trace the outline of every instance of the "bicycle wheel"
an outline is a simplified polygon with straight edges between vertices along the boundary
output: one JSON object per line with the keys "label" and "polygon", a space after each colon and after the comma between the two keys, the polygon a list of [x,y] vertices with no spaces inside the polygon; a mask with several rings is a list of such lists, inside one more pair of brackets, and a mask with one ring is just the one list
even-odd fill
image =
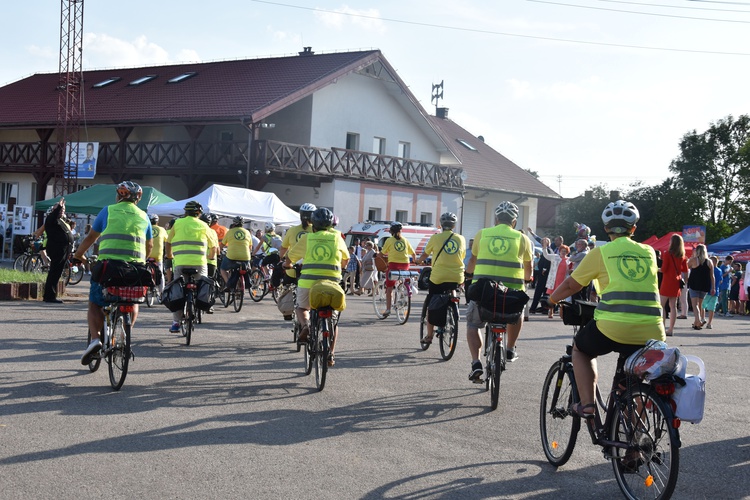
{"label": "bicycle wheel", "polygon": [[406,287],[403,283],[399,283],[394,290],[395,295],[393,305],[396,315],[398,324],[401,325],[405,324],[409,317],[411,304],[411,298],[408,293]]}
{"label": "bicycle wheel", "polygon": [[447,361],[450,360],[454,353],[456,348],[458,336],[458,308],[455,303],[451,303],[449,306],[446,317],[446,324],[444,328],[437,328],[436,335],[440,342],[440,349],[443,360]]}
{"label": "bicycle wheel", "polygon": [[578,432],[580,428],[580,418],[570,411],[574,401],[573,394],[574,390],[571,381],[571,376],[565,372],[565,366],[562,361],[558,361],[551,366],[544,381],[540,407],[540,430],[543,449],[548,461],[553,465],[557,467],[564,465],[569,459],[574,449]]}
{"label": "bicycle wheel", "polygon": [[310,330],[308,334],[308,339],[303,346],[304,351],[305,375],[309,375],[311,373],[315,359],[316,354],[317,338],[316,339],[317,332],[314,330],[317,319],[314,312],[311,312],[310,325]]}
{"label": "bicycle wheel", "polygon": [[130,313],[121,314],[115,312],[115,318],[113,322],[113,328],[109,340],[111,349],[107,358],[109,369],[110,382],[113,390],[119,390],[122,386],[125,380],[131,355],[131,334]]}
{"label": "bicycle wheel", "polygon": [[671,428],[672,412],[665,402],[651,387],[644,384],[639,384],[630,388],[616,406],[617,414],[613,420],[610,435],[613,441],[628,443],[628,448],[612,448],[612,465],[618,485],[627,499],[670,499],[676,485],[679,468],[679,450],[678,439]]}
{"label": "bicycle wheel", "polygon": [[278,303],[278,299],[279,291],[278,287],[271,287],[266,281],[267,288],[270,288],[271,294],[272,297],[275,303]]}
{"label": "bicycle wheel", "polygon": [[20,254],[15,260],[13,265],[13,269],[16,271],[24,271],[25,263],[26,260],[28,256],[27,254]]}
{"label": "bicycle wheel", "polygon": [[293,342],[296,344],[297,352],[300,352],[302,345],[298,341],[298,339],[301,327],[297,319],[296,311],[292,313],[292,324]]}
{"label": "bicycle wheel", "polygon": [[146,303],[149,308],[153,306],[155,302],[157,291],[154,287],[150,287],[147,291],[146,298]]}
{"label": "bicycle wheel", "polygon": [[[499,398],[500,377],[505,369],[506,343],[506,338],[507,332],[501,332],[502,338],[499,343],[496,339],[498,333],[491,331],[492,345],[491,343],[490,355],[487,360],[489,367],[488,381],[491,399],[491,410],[495,410],[498,406]],[[489,326],[488,328],[494,328]]]}
{"label": "bicycle wheel", "polygon": [[71,272],[70,265],[66,264],[61,275],[60,280],[64,282],[65,286],[67,286],[70,284],[71,274],[70,270]]}
{"label": "bicycle wheel", "polygon": [[427,335],[427,307],[428,305],[426,301],[422,307],[420,319],[420,326],[419,330],[420,340],[420,346],[423,351],[428,350],[431,344],[425,344],[421,342]]}
{"label": "bicycle wheel", "polygon": [[328,365],[328,359],[331,336],[333,332],[330,327],[331,324],[328,318],[325,318],[321,321],[317,321],[315,338],[316,342],[315,353],[315,365],[316,385],[319,391],[322,391],[325,385]]}
{"label": "bicycle wheel", "polygon": [[39,254],[32,254],[34,255],[29,255],[24,263],[24,271],[31,272],[42,272],[45,266],[44,265],[43,260]]}
{"label": "bicycle wheel", "polygon": [[227,295],[224,291],[226,284],[220,272],[217,270],[215,277],[216,284],[217,288],[217,294],[221,303],[224,307],[228,307],[227,300]]}
{"label": "bicycle wheel", "polygon": [[202,324],[202,317],[203,311],[200,309],[196,308],[196,324]]}
{"label": "bicycle wheel", "polygon": [[[97,356],[93,358],[92,359],[88,365],[89,370],[93,373],[93,372],[97,371],[101,363],[101,356]],[[87,336],[87,342],[86,346],[87,348],[91,341],[91,335],[90,331],[88,331]]]}
{"label": "bicycle wheel", "polygon": [[81,282],[84,274],[84,270],[82,265],[74,264],[69,269],[69,285],[75,285]]}
{"label": "bicycle wheel", "polygon": [[385,286],[381,281],[373,290],[373,305],[375,313],[378,319],[383,319],[386,317],[383,313],[386,309],[387,302],[386,301]]}
{"label": "bicycle wheel", "polygon": [[267,290],[267,285],[263,278],[262,274],[259,269],[255,269],[251,271],[249,278],[250,283],[249,294],[250,298],[255,302],[260,302],[266,294]]}
{"label": "bicycle wheel", "polygon": [[185,326],[183,334],[186,340],[186,346],[190,346],[192,333],[194,329],[195,313],[194,305],[192,295],[192,293],[189,293],[186,301],[184,317]]}
{"label": "bicycle wheel", "polygon": [[245,288],[244,285],[244,280],[241,275],[239,280],[238,280],[233,292],[233,296],[232,301],[234,308],[234,312],[240,312],[243,304]]}

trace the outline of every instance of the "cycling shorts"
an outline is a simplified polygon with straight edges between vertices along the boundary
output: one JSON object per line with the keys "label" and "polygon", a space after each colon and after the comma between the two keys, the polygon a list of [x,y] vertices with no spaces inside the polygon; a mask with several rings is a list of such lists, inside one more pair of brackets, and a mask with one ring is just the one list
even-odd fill
{"label": "cycling shorts", "polygon": [[240,267],[240,265],[244,263],[249,265],[249,261],[237,260],[230,259],[224,256],[221,263],[220,269],[224,271],[230,271],[233,269]]}

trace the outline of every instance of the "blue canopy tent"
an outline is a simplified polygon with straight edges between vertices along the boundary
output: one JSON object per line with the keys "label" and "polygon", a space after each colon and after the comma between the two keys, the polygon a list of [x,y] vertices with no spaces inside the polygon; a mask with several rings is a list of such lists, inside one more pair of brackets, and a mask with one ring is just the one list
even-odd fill
{"label": "blue canopy tent", "polygon": [[715,253],[726,253],[750,249],[750,225],[734,235],[707,246],[707,251]]}

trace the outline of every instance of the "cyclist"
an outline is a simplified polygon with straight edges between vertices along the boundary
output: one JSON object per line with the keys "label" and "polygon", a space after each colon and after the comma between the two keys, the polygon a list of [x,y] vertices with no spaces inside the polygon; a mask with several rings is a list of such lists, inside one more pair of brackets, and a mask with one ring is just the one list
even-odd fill
{"label": "cyclist", "polygon": [[[466,280],[486,278],[501,282],[508,288],[524,290],[524,284],[531,282],[533,254],[533,244],[522,232],[515,229],[519,212],[518,207],[509,201],[503,201],[495,209],[495,226],[481,230],[475,235],[470,258],[466,266]],[[472,366],[469,378],[476,383],[480,383],[483,370],[479,357],[482,341],[479,330],[486,325],[480,318],[478,306],[475,301],[470,301],[467,310],[467,341],[472,360]],[[519,336],[524,321],[520,318],[517,323],[507,325],[508,338],[506,355],[507,361],[512,362],[517,359],[515,344]]]}
{"label": "cyclist", "polygon": [[149,219],[152,227],[153,241],[153,247],[148,256],[149,259],[154,259],[154,262],[158,268],[161,275],[157,280],[160,297],[163,292],[164,284],[164,263],[163,265],[164,248],[167,237],[167,232],[163,227],[158,226],[159,216],[155,214],[149,214]]}
{"label": "cyclist", "polygon": [[[428,256],[432,255],[428,294],[424,302],[429,305],[433,295],[452,291],[457,289],[460,283],[464,282],[464,261],[466,250],[466,246],[464,237],[453,232],[457,219],[456,214],[449,212],[441,214],[440,221],[442,232],[431,236],[423,252],[416,262],[422,265]],[[435,327],[427,321],[427,336],[422,340],[422,344],[431,344]]]}
{"label": "cyclist", "polygon": [[266,222],[264,225],[264,234],[259,245],[261,247],[264,257],[261,263],[262,266],[275,265],[279,262],[279,254],[282,244],[282,238],[275,233],[275,224],[271,222]]}
{"label": "cyclist", "polygon": [[[303,234],[307,233],[312,231],[311,219],[312,213],[316,210],[316,206],[310,203],[304,203],[299,210],[301,224],[290,228],[286,232],[283,238],[279,255],[282,260],[291,247],[299,241]],[[277,288],[281,283],[284,271],[286,273],[287,281],[294,281],[296,278],[296,274],[293,268],[284,270],[283,266],[279,266],[273,270],[272,285]]]}
{"label": "cyclist", "polygon": [[602,214],[602,221],[610,240],[608,244],[592,249],[572,274],[551,295],[548,300],[553,305],[579,291],[594,279],[599,279],[601,295],[592,321],[579,330],[574,339],[573,356],[573,366],[581,402],[574,410],[579,416],[588,417],[595,413],[594,393],[597,380],[596,357],[614,351],[623,356],[628,356],[644,345],[650,339],[665,340],[657,277],[658,268],[653,247],[634,242],[631,238],[639,218],[639,212],[631,202],[619,200],[607,205]]}
{"label": "cyclist", "polygon": [[[298,341],[303,342],[307,341],[309,330],[310,288],[317,280],[325,279],[340,283],[342,268],[348,263],[349,252],[339,230],[332,229],[333,213],[326,208],[318,208],[311,214],[312,233],[307,234],[294,245],[285,256],[285,267],[291,267],[293,263],[303,259],[303,267],[298,281],[296,309],[297,318],[302,326]],[[328,362],[329,367],[334,365],[334,352],[338,329],[336,328],[331,346]]]}
{"label": "cyclist", "polygon": [[[166,256],[166,242],[165,240],[164,265],[164,273],[167,284],[172,281],[174,277],[173,272],[173,259]],[[167,235],[172,228],[177,218],[172,218],[167,224],[166,229]]]}
{"label": "cyclist", "polygon": [[[215,257],[215,247],[210,247],[209,227],[203,222],[199,218],[203,211],[202,205],[196,201],[188,201],[184,208],[184,217],[177,219],[168,234],[166,245],[166,257],[173,259],[173,273],[175,278],[180,276],[189,277],[183,270],[189,268],[197,269],[197,273],[192,276],[197,280],[201,276],[207,276],[207,258]],[[180,323],[183,318],[183,311],[181,310],[173,313],[173,322],[169,332],[174,333],[180,333]]]}
{"label": "cyclist", "polygon": [[390,227],[389,231],[392,235],[384,242],[381,252],[388,258],[388,266],[385,283],[386,289],[386,310],[381,314],[385,318],[391,313],[392,293],[393,288],[395,285],[395,281],[389,279],[391,271],[408,271],[409,267],[410,257],[416,259],[416,255],[414,250],[408,240],[400,235],[403,227],[402,222],[393,222]]}
{"label": "cyclist", "polygon": [[227,232],[227,228],[224,226],[219,224],[218,220],[219,218],[217,214],[212,213],[208,214],[209,218],[209,227],[215,231],[217,238],[220,243],[224,238]]}
{"label": "cyclist", "polygon": [[232,221],[222,243],[227,249],[226,254],[222,261],[221,268],[221,272],[224,282],[228,284],[230,271],[243,263],[249,264],[251,257],[250,250],[252,238],[250,232],[243,227],[245,221],[241,216],[237,216]]}
{"label": "cyclist", "polygon": [[[85,251],[99,238],[99,261],[108,260],[116,260],[145,263],[146,257],[153,249],[152,227],[147,214],[136,206],[142,195],[142,187],[131,181],[124,181],[116,187],[116,203],[103,208],[94,221],[91,229],[75,252],[73,258],[86,263]],[[87,317],[89,331],[92,339],[80,360],[83,365],[89,364],[91,357],[101,349],[101,334],[104,324],[104,314],[102,309],[105,305],[102,285],[91,280]],[[135,323],[138,313],[138,307],[136,303],[131,322]]]}
{"label": "cyclist", "polygon": [[[207,234],[209,240],[207,254],[207,276],[213,279],[216,273],[218,257],[220,250],[220,241],[216,231],[210,227],[211,220],[208,214],[201,214],[200,219],[202,221],[209,227]],[[213,314],[214,310],[213,305],[208,309],[207,314]],[[213,257],[210,256],[212,253]]]}

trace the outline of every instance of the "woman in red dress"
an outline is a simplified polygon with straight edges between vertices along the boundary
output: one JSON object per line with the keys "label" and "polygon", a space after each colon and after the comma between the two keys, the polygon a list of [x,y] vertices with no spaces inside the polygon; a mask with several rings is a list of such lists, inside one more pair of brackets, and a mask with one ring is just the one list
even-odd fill
{"label": "woman in red dress", "polygon": [[677,314],[677,300],[681,292],[680,285],[682,273],[687,271],[687,262],[685,256],[684,242],[682,238],[679,234],[675,234],[671,237],[669,250],[663,254],[661,270],[662,274],[662,280],[660,288],[661,304],[664,309],[668,300],[670,309],[669,318],[669,327],[665,328],[667,336],[672,336]]}

